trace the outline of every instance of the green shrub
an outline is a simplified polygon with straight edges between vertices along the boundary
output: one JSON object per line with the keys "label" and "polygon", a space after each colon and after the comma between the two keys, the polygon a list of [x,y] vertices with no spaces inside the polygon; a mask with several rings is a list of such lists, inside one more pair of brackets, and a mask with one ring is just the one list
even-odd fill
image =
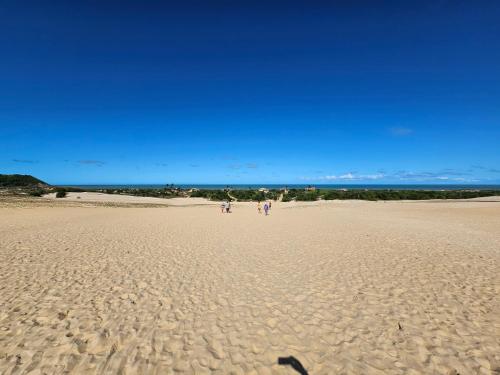
{"label": "green shrub", "polygon": [[341,200],[349,199],[372,200],[418,200],[441,199],[465,199],[479,197],[483,197],[495,195],[500,195],[500,191],[465,191],[449,190],[445,191],[419,190],[349,190],[345,191],[335,190],[329,190],[323,195],[323,199],[328,200],[338,199]]}
{"label": "green shrub", "polygon": [[37,190],[33,190],[28,193],[30,196],[37,197],[41,197],[44,193],[44,191],[39,189]]}
{"label": "green shrub", "polygon": [[319,191],[299,191],[296,196],[296,200],[299,201],[315,201],[319,198],[320,194]]}
{"label": "green shrub", "polygon": [[62,198],[66,197],[67,193],[66,190],[60,189],[62,190],[57,190],[56,194],[56,198]]}
{"label": "green shrub", "polygon": [[230,192],[231,196],[235,197],[238,201],[250,201],[254,200],[255,196],[255,190],[235,190]]}
{"label": "green shrub", "polygon": [[266,195],[267,199],[271,199],[272,200],[277,201],[280,195],[280,192],[277,190],[270,190]]}
{"label": "green shrub", "polygon": [[226,191],[220,190],[208,190],[202,189],[195,191],[191,192],[190,197],[199,197],[208,199],[214,201],[218,201],[231,200]]}

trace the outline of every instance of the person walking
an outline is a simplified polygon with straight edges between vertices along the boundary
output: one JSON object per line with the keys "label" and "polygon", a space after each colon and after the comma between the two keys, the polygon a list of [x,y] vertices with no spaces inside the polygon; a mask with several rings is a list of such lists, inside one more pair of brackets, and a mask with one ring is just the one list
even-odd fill
{"label": "person walking", "polygon": [[224,213],[225,209],[226,203],[227,202],[223,201],[221,203],[221,213]]}
{"label": "person walking", "polygon": [[258,201],[257,210],[258,208],[258,212],[260,215],[261,211],[261,203],[262,202]]}
{"label": "person walking", "polygon": [[271,199],[268,204],[268,207],[270,211],[271,209]]}
{"label": "person walking", "polygon": [[264,204],[264,209],[266,217],[268,214],[269,206],[267,202]]}
{"label": "person walking", "polygon": [[226,213],[230,213],[230,210],[231,206],[229,201],[226,201]]}

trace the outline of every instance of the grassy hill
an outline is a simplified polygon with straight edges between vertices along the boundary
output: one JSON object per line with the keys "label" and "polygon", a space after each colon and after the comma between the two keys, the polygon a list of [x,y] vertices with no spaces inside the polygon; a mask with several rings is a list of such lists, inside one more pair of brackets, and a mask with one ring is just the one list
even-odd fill
{"label": "grassy hill", "polygon": [[0,174],[0,187],[46,187],[50,185],[30,175],[24,175],[14,174],[12,175]]}

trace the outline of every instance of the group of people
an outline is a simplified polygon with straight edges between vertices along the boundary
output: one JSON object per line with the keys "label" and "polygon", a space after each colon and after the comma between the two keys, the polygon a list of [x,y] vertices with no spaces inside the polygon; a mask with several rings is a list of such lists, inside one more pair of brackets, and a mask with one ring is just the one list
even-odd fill
{"label": "group of people", "polygon": [[[266,202],[265,201],[263,207],[260,201],[258,201],[257,205],[258,213],[261,214],[263,209],[266,216],[269,215],[269,212],[271,209],[272,204],[271,201]],[[224,213],[231,213],[231,204],[229,200],[228,200],[221,202],[221,212]]]}
{"label": "group of people", "polygon": [[[266,217],[271,209],[271,201],[267,202],[265,202],[263,207]],[[262,214],[262,208],[261,203],[262,202],[258,201],[258,205],[257,206],[259,215],[261,212]]]}

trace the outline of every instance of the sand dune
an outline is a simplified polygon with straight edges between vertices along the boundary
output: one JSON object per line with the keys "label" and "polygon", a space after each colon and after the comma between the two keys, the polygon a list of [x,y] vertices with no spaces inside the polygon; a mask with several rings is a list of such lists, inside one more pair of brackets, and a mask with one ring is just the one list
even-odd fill
{"label": "sand dune", "polygon": [[207,200],[203,198],[172,198],[168,199],[151,197],[147,197],[113,194],[109,194],[93,192],[69,192],[65,198],[56,198],[54,193],[47,194],[44,198],[58,201],[69,202],[100,202],[113,203],[136,204],[152,204],[174,206],[212,205],[217,205],[218,203]]}
{"label": "sand dune", "polygon": [[313,204],[275,204],[269,217],[258,214],[252,204],[235,204],[232,215],[223,214],[214,206],[140,208],[94,207],[66,207],[0,208],[0,374],[103,374],[295,374],[294,369],[276,364],[279,356],[295,356],[311,374],[500,374],[500,203],[474,202],[419,203],[317,202]]}

